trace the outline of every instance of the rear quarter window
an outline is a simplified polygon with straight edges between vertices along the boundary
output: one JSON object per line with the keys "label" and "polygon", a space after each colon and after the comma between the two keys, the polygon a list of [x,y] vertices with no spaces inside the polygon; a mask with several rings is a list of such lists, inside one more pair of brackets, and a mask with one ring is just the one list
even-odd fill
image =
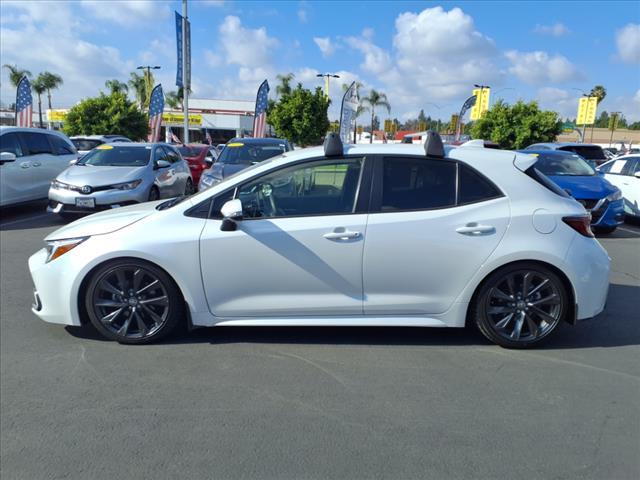
{"label": "rear quarter window", "polygon": [[458,200],[457,204],[461,205],[479,202],[501,197],[502,193],[496,186],[485,177],[463,163],[459,163],[458,180]]}

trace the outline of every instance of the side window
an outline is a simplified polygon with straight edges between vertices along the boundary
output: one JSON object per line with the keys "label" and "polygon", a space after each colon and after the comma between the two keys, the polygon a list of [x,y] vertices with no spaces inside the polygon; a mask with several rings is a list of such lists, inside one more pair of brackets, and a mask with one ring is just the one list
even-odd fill
{"label": "side window", "polygon": [[601,172],[605,173],[609,173],[612,166],[614,162],[610,162],[606,164],[601,166],[598,170]]}
{"label": "side window", "polygon": [[631,169],[629,175],[633,176],[637,173],[640,172],[640,158],[636,158],[635,160],[635,164],[634,168]]}
{"label": "side window", "polygon": [[154,151],[154,162],[157,162],[161,160],[170,161],[169,159],[165,148],[161,146],[157,146]]}
{"label": "side window", "polygon": [[15,154],[17,158],[23,156],[22,147],[17,133],[9,133],[0,136],[0,152],[9,152]]}
{"label": "side window", "polygon": [[353,213],[355,207],[357,194],[363,162],[363,158],[350,158],[348,159],[322,160],[296,165],[269,173],[240,187],[237,196],[243,203],[244,217],[249,218],[273,218],[291,216],[332,215]]}
{"label": "side window", "polygon": [[636,160],[632,158],[629,158],[626,162],[626,164],[622,170],[621,172],[623,176],[624,175],[630,176],[634,174],[635,164],[636,164]]}
{"label": "side window", "polygon": [[386,212],[419,210],[454,206],[456,201],[456,163],[449,160],[434,160],[423,158],[385,157],[383,165],[382,198],[381,211]]}
{"label": "side window", "polygon": [[611,166],[607,173],[620,175],[625,167],[627,163],[627,160],[614,160],[616,161],[612,162]]}
{"label": "side window", "polygon": [[43,133],[27,132],[23,132],[19,134],[21,135],[24,143],[28,150],[27,155],[48,154],[53,154],[52,148],[47,138],[49,136]]}
{"label": "side window", "polygon": [[73,147],[69,144],[63,139],[55,135],[47,135],[52,147],[53,151],[56,155],[67,155],[76,153]]}
{"label": "side window", "polygon": [[169,147],[164,147],[167,152],[167,160],[172,164],[177,162],[181,160],[180,156],[173,148]]}
{"label": "side window", "polygon": [[458,200],[457,204],[465,204],[483,201],[502,196],[502,193],[490,181],[480,174],[464,164],[460,163],[458,175]]}

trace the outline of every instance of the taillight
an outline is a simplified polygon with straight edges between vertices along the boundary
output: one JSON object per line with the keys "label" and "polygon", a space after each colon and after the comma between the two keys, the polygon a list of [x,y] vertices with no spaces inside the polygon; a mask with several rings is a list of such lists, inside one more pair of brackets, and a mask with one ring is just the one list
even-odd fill
{"label": "taillight", "polygon": [[590,227],[591,220],[591,216],[589,215],[587,216],[577,216],[563,217],[562,221],[568,225],[583,236],[593,238],[594,235]]}

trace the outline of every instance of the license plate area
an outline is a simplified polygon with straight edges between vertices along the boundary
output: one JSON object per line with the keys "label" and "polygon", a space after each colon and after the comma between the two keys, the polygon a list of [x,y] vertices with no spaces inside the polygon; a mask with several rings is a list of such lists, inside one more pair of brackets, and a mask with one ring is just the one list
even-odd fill
{"label": "license plate area", "polygon": [[75,203],[76,207],[83,208],[95,208],[95,199],[93,198],[76,198]]}

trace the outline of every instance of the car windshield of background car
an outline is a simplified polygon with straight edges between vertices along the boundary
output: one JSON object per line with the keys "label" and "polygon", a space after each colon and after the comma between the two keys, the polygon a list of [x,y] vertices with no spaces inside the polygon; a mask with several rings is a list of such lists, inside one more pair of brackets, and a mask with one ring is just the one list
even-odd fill
{"label": "car windshield of background car", "polygon": [[104,143],[104,142],[100,140],[90,139],[71,139],[72,142],[78,151],[79,150],[86,151],[91,150],[100,145]]}
{"label": "car windshield of background car", "polygon": [[538,155],[538,160],[534,167],[546,175],[551,176],[591,176],[596,174],[595,170],[584,160],[577,155],[565,155],[545,154],[543,153]]}
{"label": "car windshield of background car", "polygon": [[77,164],[80,165],[105,166],[138,167],[147,165],[150,159],[151,151],[151,147],[115,147],[107,145],[103,145],[93,150]]}
{"label": "car windshield of background car", "polygon": [[265,145],[251,144],[247,144],[239,142],[228,143],[220,155],[218,162],[229,164],[255,164],[281,154],[286,151],[284,144],[271,144]]}
{"label": "car windshield of background car", "polygon": [[178,151],[182,154],[183,157],[195,157],[200,155],[202,151],[208,148],[207,146],[199,148],[200,147],[179,146],[181,147],[177,147]]}

